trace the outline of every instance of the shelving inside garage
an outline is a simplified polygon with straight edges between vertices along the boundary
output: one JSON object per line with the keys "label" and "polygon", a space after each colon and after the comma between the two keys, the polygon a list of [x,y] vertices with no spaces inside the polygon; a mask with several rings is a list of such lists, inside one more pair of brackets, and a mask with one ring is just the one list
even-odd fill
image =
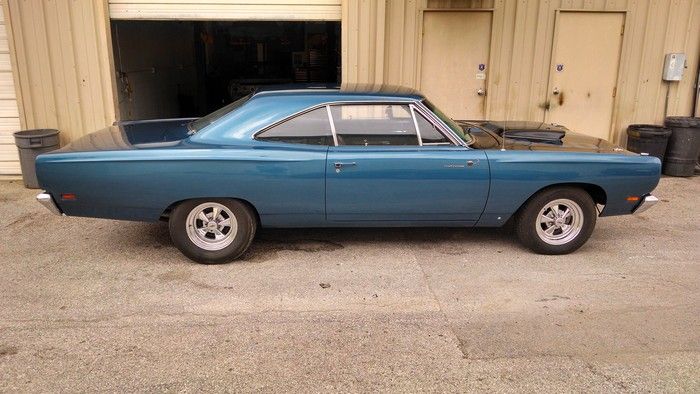
{"label": "shelving inside garage", "polygon": [[112,33],[120,119],[138,119],[201,116],[219,108],[259,87],[284,84],[337,84],[340,80],[340,23],[336,21],[176,21],[112,20]]}

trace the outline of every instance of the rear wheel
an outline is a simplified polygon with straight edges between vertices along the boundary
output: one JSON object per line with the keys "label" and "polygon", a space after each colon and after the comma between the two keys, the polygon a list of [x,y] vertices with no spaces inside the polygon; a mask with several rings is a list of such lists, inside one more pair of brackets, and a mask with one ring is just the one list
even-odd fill
{"label": "rear wheel", "polygon": [[199,263],[206,264],[219,264],[229,262],[241,256],[249,247],[255,234],[256,228],[255,216],[248,206],[236,200],[224,199],[199,199],[182,202],[172,212],[169,222],[169,227],[171,238],[178,249],[189,258]]}
{"label": "rear wheel", "polygon": [[521,210],[518,215],[516,223],[516,232],[521,242],[533,251],[543,254],[565,254],[573,252],[579,248],[588,240],[595,226],[597,215],[594,201],[588,193],[581,189],[570,187],[560,187],[545,190],[532,197]]}

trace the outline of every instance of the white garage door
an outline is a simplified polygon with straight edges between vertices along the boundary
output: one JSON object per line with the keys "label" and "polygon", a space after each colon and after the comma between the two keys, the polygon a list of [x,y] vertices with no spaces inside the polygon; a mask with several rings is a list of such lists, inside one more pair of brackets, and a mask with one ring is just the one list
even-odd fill
{"label": "white garage door", "polygon": [[10,58],[9,45],[2,6],[0,9],[0,175],[15,175],[20,174],[19,160],[12,133],[20,129],[20,123]]}
{"label": "white garage door", "polygon": [[110,17],[114,19],[162,19],[199,20],[341,20],[341,0],[200,0],[109,0],[109,7]]}

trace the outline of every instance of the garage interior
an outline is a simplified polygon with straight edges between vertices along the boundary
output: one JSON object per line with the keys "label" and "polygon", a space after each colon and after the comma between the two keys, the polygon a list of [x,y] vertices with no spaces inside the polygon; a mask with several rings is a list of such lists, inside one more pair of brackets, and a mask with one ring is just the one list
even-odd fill
{"label": "garage interior", "polygon": [[224,21],[152,21],[112,20],[111,25],[113,50],[118,93],[119,120],[129,120],[203,116],[249,93],[259,86],[286,84],[337,84],[340,80],[340,22]]}

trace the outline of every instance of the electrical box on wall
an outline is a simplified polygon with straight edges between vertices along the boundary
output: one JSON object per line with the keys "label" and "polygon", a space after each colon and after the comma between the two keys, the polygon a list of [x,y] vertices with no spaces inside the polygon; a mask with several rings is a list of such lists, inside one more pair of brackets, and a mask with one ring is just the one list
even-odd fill
{"label": "electrical box on wall", "polygon": [[683,53],[669,53],[671,54],[666,54],[665,58],[663,74],[663,81],[679,81],[682,79],[683,73],[685,67],[686,59],[686,55]]}

